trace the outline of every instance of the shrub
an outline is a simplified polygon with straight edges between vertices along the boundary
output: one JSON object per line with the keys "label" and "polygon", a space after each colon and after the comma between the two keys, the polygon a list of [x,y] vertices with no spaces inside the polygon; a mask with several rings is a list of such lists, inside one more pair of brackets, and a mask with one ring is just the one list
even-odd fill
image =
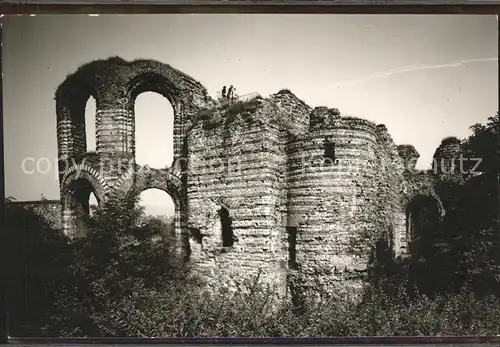
{"label": "shrub", "polygon": [[[59,252],[59,259],[53,263],[49,261],[41,262],[46,268],[59,266],[58,275],[52,282],[40,273],[41,282],[31,281],[33,293],[41,292],[42,286],[50,285],[54,293],[36,306],[44,316],[31,316],[29,329],[18,326],[15,331],[18,336],[77,336],[200,337],[289,337],[334,336],[453,335],[500,334],[500,312],[494,308],[500,306],[500,298],[492,295],[476,295],[471,287],[465,286],[456,294],[423,295],[408,282],[405,264],[386,264],[385,273],[393,274],[384,278],[383,273],[372,286],[367,287],[360,301],[342,300],[331,298],[307,299],[299,312],[290,301],[277,298],[275,288],[257,281],[247,281],[234,290],[206,287],[205,283],[190,273],[184,263],[170,251],[171,229],[157,220],[144,218],[135,201],[116,201],[96,211],[88,238],[71,243],[63,237],[43,236],[37,246],[41,251]],[[58,234],[45,227],[43,235]],[[54,244],[49,250],[47,242]],[[161,235],[155,242],[154,235]]]}

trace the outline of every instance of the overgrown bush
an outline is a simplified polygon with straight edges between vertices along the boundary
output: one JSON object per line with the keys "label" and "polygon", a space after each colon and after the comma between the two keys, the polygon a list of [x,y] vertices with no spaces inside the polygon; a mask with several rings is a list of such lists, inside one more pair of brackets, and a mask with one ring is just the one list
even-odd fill
{"label": "overgrown bush", "polygon": [[[289,301],[278,301],[274,288],[250,281],[237,291],[222,290],[208,291],[197,277],[190,277],[182,261],[177,261],[174,253],[169,253],[170,232],[165,233],[161,223],[144,220],[135,202],[117,202],[105,206],[94,214],[94,222],[87,238],[71,243],[61,236],[57,251],[66,250],[66,267],[59,265],[59,273],[49,272],[49,266],[55,269],[56,263],[46,259],[45,282],[32,283],[33,295],[51,280],[58,279],[58,285],[51,287],[55,292],[51,298],[38,308],[49,316],[32,321],[32,329],[16,329],[19,335],[44,336],[135,336],[149,337],[160,336],[236,337],[370,336],[496,334],[500,332],[500,312],[494,307],[500,307],[500,298],[491,295],[476,296],[469,286],[454,294],[428,296],[420,293],[405,282],[404,274],[399,267],[386,268],[384,274],[391,269],[393,276],[381,277],[377,283],[367,288],[360,302],[341,301],[332,299],[320,301],[309,300],[300,312]],[[44,234],[54,232],[44,228]],[[136,225],[137,220],[143,220],[142,224]],[[162,239],[151,237],[160,234]]]}
{"label": "overgrown bush", "polygon": [[444,197],[448,196],[447,217],[442,230],[435,235],[432,251],[421,257],[398,261],[390,259],[376,260],[371,267],[371,282],[358,302],[337,299],[307,300],[300,311],[291,302],[278,299],[275,288],[250,280],[235,291],[209,288],[198,278],[192,275],[184,261],[173,251],[174,236],[172,227],[159,220],[145,218],[135,199],[112,200],[94,212],[87,237],[72,242],[31,211],[7,202],[7,222],[10,264],[9,309],[11,336],[121,336],[276,337],[434,335],[500,335],[500,270],[498,212],[497,159],[491,157],[499,153],[492,145],[498,137],[498,116],[485,127],[476,126],[474,135],[462,144],[469,154],[487,157],[480,176],[469,179],[464,186],[444,181],[440,188]]}
{"label": "overgrown bush", "polygon": [[39,327],[45,325],[52,312],[52,303],[55,299],[54,294],[67,279],[66,269],[72,261],[71,252],[68,246],[67,239],[60,230],[56,230],[43,218],[28,207],[22,207],[7,199],[5,208],[6,250],[8,254],[8,284],[7,291],[8,299],[9,333],[14,336],[29,335],[35,336],[39,331]]}

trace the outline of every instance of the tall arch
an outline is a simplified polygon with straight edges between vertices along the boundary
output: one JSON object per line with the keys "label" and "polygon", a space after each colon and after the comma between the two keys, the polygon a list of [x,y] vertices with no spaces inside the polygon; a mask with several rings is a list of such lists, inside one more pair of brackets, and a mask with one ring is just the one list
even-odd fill
{"label": "tall arch", "polygon": [[171,166],[173,161],[174,137],[174,110],[169,100],[160,94],[153,92],[143,92],[135,98],[133,115],[135,115],[134,126],[134,144],[135,162],[140,165],[149,165],[156,168],[166,168]]}
{"label": "tall arch", "polygon": [[234,245],[234,236],[232,224],[232,219],[229,210],[223,206],[219,209],[218,214],[219,218],[221,239],[223,247],[230,247]]}
{"label": "tall arch", "polygon": [[[128,111],[133,119],[132,125],[134,136],[131,140],[132,146],[132,151],[135,157],[137,140],[135,131],[138,120],[135,111],[136,102],[139,95],[148,92],[153,92],[161,95],[169,101],[173,110],[172,134],[173,138],[173,156],[172,161],[168,163],[168,167],[172,166],[173,160],[181,155],[180,144],[183,140],[182,131],[183,125],[185,121],[181,108],[181,90],[178,86],[171,82],[166,73],[160,69],[157,71],[145,70],[139,69],[136,74],[131,77],[127,84],[129,99]],[[168,122],[167,117],[164,122]]]}
{"label": "tall arch", "polygon": [[90,213],[90,207],[89,202],[91,194],[95,195],[98,205],[106,199],[107,191],[109,189],[96,171],[90,168],[83,166],[74,166],[68,170],[61,180],[62,221],[64,233],[71,237],[81,237],[86,235]]}
{"label": "tall arch", "polygon": [[89,215],[92,217],[94,210],[94,209],[99,207],[100,202],[97,198],[93,192],[91,192],[89,199]]}
{"label": "tall arch", "polygon": [[126,85],[129,103],[128,108],[133,115],[135,100],[140,94],[146,92],[155,92],[165,97],[171,103],[174,115],[173,130],[173,159],[169,166],[171,166],[174,160],[182,155],[182,149],[187,129],[200,110],[210,104],[211,100],[206,90],[201,84],[182,72],[171,67],[170,65],[150,60],[137,60],[132,63],[133,67],[127,77]]}
{"label": "tall arch", "polygon": [[74,158],[86,152],[85,119],[85,114],[86,104],[91,96],[95,99],[97,109],[103,96],[97,92],[102,90],[107,78],[110,74],[110,67],[112,64],[123,60],[119,58],[113,58],[115,59],[101,60],[90,62],[81,66],[73,73],[67,76],[66,78],[58,87],[55,94],[57,121],[57,128],[59,159],[64,160],[70,158]]}

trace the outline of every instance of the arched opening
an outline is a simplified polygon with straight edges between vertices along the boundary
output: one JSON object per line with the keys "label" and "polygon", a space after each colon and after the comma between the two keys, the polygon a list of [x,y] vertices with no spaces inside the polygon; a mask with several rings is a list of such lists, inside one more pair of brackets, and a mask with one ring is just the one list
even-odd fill
{"label": "arched opening", "polygon": [[155,230],[150,230],[157,236],[162,236],[175,237],[175,202],[169,194],[163,190],[155,188],[151,188],[142,192],[139,196],[139,204],[144,210],[144,215],[141,221],[141,225],[148,225]]}
{"label": "arched opening", "polygon": [[407,238],[409,242],[409,250],[412,255],[424,255],[428,254],[432,247],[434,242],[434,238],[437,236],[438,232],[440,217],[440,207],[438,201],[432,197],[422,195],[418,195],[407,205],[406,212]]}
{"label": "arched opening", "polygon": [[161,95],[155,92],[143,92],[135,100],[134,110],[135,116],[135,153],[136,163],[140,165],[147,165],[154,168],[165,168],[170,166],[173,160],[174,142],[174,110],[168,99]]}
{"label": "arched opening", "polygon": [[[91,225],[91,205],[98,206],[100,202],[92,185],[88,180],[82,178],[74,181],[68,186],[68,191],[66,199],[66,207],[69,213],[68,215],[70,227],[75,237],[82,237],[87,234]],[[91,201],[91,196],[93,197]]]}
{"label": "arched opening", "polygon": [[90,96],[86,103],[85,112],[85,126],[86,142],[86,146],[87,152],[95,152],[96,150],[96,102],[94,98]]}
{"label": "arched opening", "polygon": [[224,206],[219,210],[218,214],[220,219],[221,229],[221,233],[222,243],[223,247],[229,247],[233,246],[234,242],[234,237],[232,225],[232,220],[229,213],[228,208],[227,210]]}

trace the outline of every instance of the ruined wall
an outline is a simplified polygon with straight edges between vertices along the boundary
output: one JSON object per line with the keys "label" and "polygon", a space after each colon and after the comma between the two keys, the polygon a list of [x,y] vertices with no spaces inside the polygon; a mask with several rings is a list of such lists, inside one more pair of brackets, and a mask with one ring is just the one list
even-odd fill
{"label": "ruined wall", "polygon": [[41,200],[39,201],[14,201],[9,203],[33,212],[35,214],[41,217],[49,223],[53,228],[58,229],[62,228],[61,211],[61,204],[59,200]]}
{"label": "ruined wall", "polygon": [[[407,215],[406,207],[417,195],[431,196],[439,200],[434,187],[440,175],[414,170],[418,154],[412,145],[395,145],[386,127],[363,119],[341,116],[338,109],[323,107],[311,108],[287,89],[263,98],[257,95],[237,100],[211,100],[202,84],[166,64],[149,60],[126,61],[117,57],[86,64],[65,80],[56,93],[61,196],[63,228],[74,230],[92,190],[101,201],[122,193],[138,194],[148,188],[161,188],[173,197],[176,208],[175,221],[178,244],[190,259],[194,269],[211,282],[235,287],[237,283],[258,277],[286,294],[289,289],[313,289],[325,295],[351,293],[363,287],[370,264],[381,248],[387,249],[394,258],[408,254]],[[168,168],[150,170],[135,163],[134,104],[136,97],[145,90],[160,93],[170,101],[174,111],[174,163]],[[96,99],[96,153],[86,153],[84,105],[90,95]],[[446,160],[445,172],[459,148],[456,140],[448,139],[437,149],[435,158]]]}
{"label": "ruined wall", "polygon": [[[372,210],[372,214],[376,222],[376,232],[372,234],[372,244],[375,245],[375,253],[382,251],[383,252],[387,249],[393,257],[400,257],[405,253],[406,245],[406,227],[405,204],[404,198],[405,192],[405,184],[404,175],[405,171],[412,169],[416,163],[416,159],[418,155],[417,151],[412,152],[411,147],[404,145],[396,146],[385,125],[379,124],[377,127],[377,143],[378,147],[376,152],[379,165],[377,170],[375,179],[377,183],[376,204]],[[376,249],[381,247],[384,249]]]}
{"label": "ruined wall", "polygon": [[436,150],[433,156],[432,169],[433,173],[440,175],[453,175],[457,174],[460,170],[460,157],[462,154],[461,141],[454,137],[449,137],[444,139]]}
{"label": "ruined wall", "polygon": [[[282,221],[276,221],[275,210],[280,200],[279,172],[280,158],[280,132],[277,127],[264,121],[263,114],[256,111],[264,106],[260,104],[249,112],[240,112],[231,108],[224,110],[216,110],[211,120],[201,122],[190,131],[188,141],[188,155],[189,165],[187,185],[188,207],[188,227],[200,236],[191,239],[191,259],[208,278],[230,285],[242,280],[255,278],[259,272],[261,278],[268,278],[268,283],[283,283],[279,287],[284,288],[284,274],[280,260],[284,260],[283,252],[275,226]],[[222,207],[227,209],[231,218],[234,241],[232,246],[223,246],[221,219],[218,214]]]}
{"label": "ruined wall", "polygon": [[[400,215],[403,190],[403,161],[386,128],[362,119],[341,117],[338,110],[319,107],[312,109],[288,91],[282,91],[259,101],[255,107],[229,106],[215,109],[189,131],[187,143],[189,163],[187,186],[188,206],[188,226],[192,233],[191,244],[191,259],[208,279],[230,283],[250,278],[260,271],[275,284],[303,291],[309,288],[327,294],[342,294],[362,287],[376,242],[383,237],[391,247],[400,248],[397,228],[404,228],[404,214]],[[218,213],[222,206],[230,211],[235,241],[234,245],[223,248],[221,220]],[[334,159],[328,152],[327,147],[334,148]]]}
{"label": "ruined wall", "polygon": [[[376,187],[374,178],[377,168],[376,156],[377,146],[377,136],[375,124],[361,119],[349,118],[341,118],[337,110],[329,110],[325,108],[316,108],[311,114],[310,123],[311,127],[310,131],[291,140],[288,146],[288,214],[297,226],[296,249],[297,268],[295,278],[299,286],[322,291],[328,294],[341,294],[361,286],[366,270],[370,244],[366,242],[363,231],[375,227],[373,220],[363,220],[369,206],[377,203],[374,196]],[[326,143],[335,144],[335,158],[325,158]]]}
{"label": "ruined wall", "polygon": [[[84,233],[85,228],[80,221],[84,219],[88,196],[92,190],[101,201],[122,192],[122,184],[135,175],[132,171],[142,169],[135,162],[135,120],[134,107],[137,96],[144,92],[156,92],[169,100],[174,111],[174,160],[181,156],[187,129],[197,116],[200,110],[213,102],[202,85],[189,76],[167,64],[152,60],[141,60],[127,61],[118,57],[114,57],[104,60],[96,60],[82,66],[64,80],[56,90],[57,129],[60,185],[63,214],[63,227],[66,234],[74,236]],[[85,126],[85,104],[92,95],[96,102],[96,153],[87,153]],[[184,225],[183,221],[179,220],[175,223],[180,229]],[[185,199],[185,187],[181,187],[183,191],[178,193]],[[84,171],[83,177],[74,173]],[[179,234],[187,232],[179,229]]]}

